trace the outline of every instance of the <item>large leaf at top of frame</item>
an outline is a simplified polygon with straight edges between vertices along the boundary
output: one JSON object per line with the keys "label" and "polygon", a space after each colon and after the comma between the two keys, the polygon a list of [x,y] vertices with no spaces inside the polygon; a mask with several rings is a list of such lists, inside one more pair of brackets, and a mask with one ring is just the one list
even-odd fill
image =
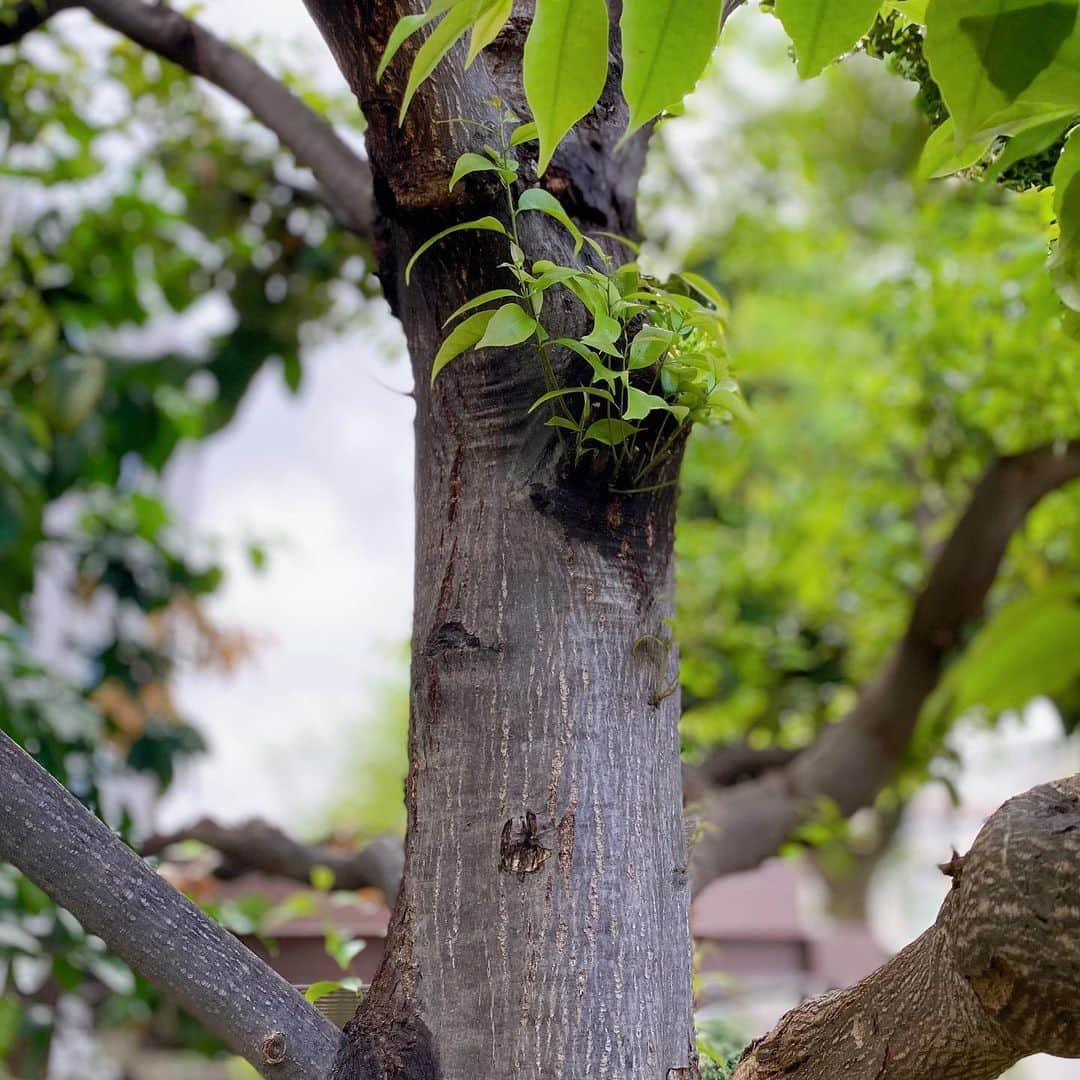
{"label": "large leaf at top of frame", "polygon": [[1077,0],[932,0],[928,8],[925,53],[933,76],[940,87],[960,139],[967,139],[995,124],[998,117],[1017,101],[1044,106],[1050,111],[1064,107],[1080,110],[1080,35]]}
{"label": "large leaf at top of frame", "polygon": [[723,0],[624,0],[621,21],[622,44],[624,67],[622,88],[630,110],[629,134],[638,129],[661,112],[679,102],[691,91],[707,65],[718,37]]}
{"label": "large leaf at top of frame", "polygon": [[525,45],[523,78],[527,99],[537,125],[540,147],[538,172],[544,172],[557,145],[573,126],[596,105],[603,90],[608,68],[609,15],[605,0],[537,0],[534,19]]}
{"label": "large leaf at top of frame", "polygon": [[872,25],[879,9],[880,0],[777,0],[776,13],[795,46],[799,72],[805,79],[819,74],[825,66],[850,50]]}

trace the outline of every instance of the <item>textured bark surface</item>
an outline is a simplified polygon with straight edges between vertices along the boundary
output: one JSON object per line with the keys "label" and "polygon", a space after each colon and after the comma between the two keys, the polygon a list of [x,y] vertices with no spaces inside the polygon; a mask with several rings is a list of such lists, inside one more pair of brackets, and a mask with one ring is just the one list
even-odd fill
{"label": "textured bark surface", "polygon": [[[430,1035],[442,1078],[648,1078],[693,1076],[686,854],[681,811],[676,654],[665,624],[671,610],[674,494],[614,498],[604,479],[568,475],[555,432],[527,410],[546,387],[530,348],[461,358],[429,387],[430,366],[448,316],[462,302],[507,280],[498,267],[506,248],[485,233],[443,243],[419,264],[409,289],[400,276],[406,257],[439,228],[482,213],[506,214],[501,198],[480,180],[451,198],[446,183],[457,154],[481,143],[472,127],[443,123],[449,116],[490,117],[492,95],[524,112],[518,70],[527,11],[467,74],[458,55],[421,91],[402,129],[395,122],[408,53],[376,88],[373,67],[401,5],[308,2],[369,118],[368,144],[384,230],[379,262],[384,288],[408,338],[417,388],[417,539],[406,867],[386,961],[350,1033],[355,1052],[336,1075],[359,1076],[390,1016],[414,1016],[417,1023],[387,1038],[411,1053]],[[626,118],[615,88],[616,71],[603,103],[560,152],[545,181],[585,228],[633,230],[633,195],[643,158],[643,142],[612,153]],[[572,261],[567,234],[545,217],[527,215],[523,245],[532,257]],[[544,319],[580,331],[572,303],[552,297]]]}
{"label": "textured bark surface", "polygon": [[9,738],[0,733],[0,857],[15,866],[59,904],[71,912],[88,931],[101,937],[119,957],[178,1003],[236,1053],[242,1055],[264,1075],[279,1080],[319,1080],[326,1075],[341,1042],[340,1033],[279,976],[156,873]]}
{"label": "textured bark surface", "polygon": [[749,1047],[732,1080],[968,1080],[991,1080],[1022,1058],[1038,1052],[1080,1058],[1080,776],[1042,786],[1009,801],[989,819],[966,857],[956,857],[945,869],[954,883],[931,929],[871,976],[851,988],[803,1004],[786,1015],[768,1036]]}

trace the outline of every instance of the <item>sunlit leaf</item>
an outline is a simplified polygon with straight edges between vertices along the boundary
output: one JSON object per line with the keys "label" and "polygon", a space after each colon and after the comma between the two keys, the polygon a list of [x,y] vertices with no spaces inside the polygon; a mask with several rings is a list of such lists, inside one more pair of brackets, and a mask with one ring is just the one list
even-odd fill
{"label": "sunlit leaf", "polygon": [[595,106],[604,87],[608,65],[609,18],[605,0],[537,0],[534,18],[525,46],[523,76],[526,95],[536,123],[540,147],[538,170],[541,174],[545,171],[558,144],[574,124]]}
{"label": "sunlit leaf", "polygon": [[624,0],[621,21],[624,68],[622,84],[630,115],[627,136],[667,109],[676,104],[691,91],[707,65],[718,35],[723,0]]}
{"label": "sunlit leaf", "polygon": [[868,31],[878,12],[881,0],[776,0],[776,13],[795,45],[799,73],[807,79],[820,73],[826,65],[852,49],[861,37]]}

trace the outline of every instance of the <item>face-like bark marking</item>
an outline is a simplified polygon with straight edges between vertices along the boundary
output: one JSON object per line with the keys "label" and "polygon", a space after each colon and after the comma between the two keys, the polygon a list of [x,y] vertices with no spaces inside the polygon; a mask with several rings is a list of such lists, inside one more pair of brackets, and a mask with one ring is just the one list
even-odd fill
{"label": "face-like bark marking", "polygon": [[500,867],[504,872],[517,874],[522,882],[526,875],[538,871],[551,855],[551,850],[540,844],[538,819],[533,811],[528,810],[524,818],[512,818],[506,821],[502,830],[500,845]]}

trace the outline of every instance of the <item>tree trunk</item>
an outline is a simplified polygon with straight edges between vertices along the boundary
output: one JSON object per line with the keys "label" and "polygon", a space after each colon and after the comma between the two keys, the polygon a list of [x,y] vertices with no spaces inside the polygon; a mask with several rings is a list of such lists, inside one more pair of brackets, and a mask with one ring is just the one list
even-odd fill
{"label": "tree trunk", "polygon": [[[493,287],[508,285],[506,241],[483,232],[450,238],[422,259],[407,287],[401,274],[407,257],[440,228],[487,213],[506,217],[502,195],[475,177],[452,199],[446,185],[457,154],[483,146],[474,127],[444,122],[454,116],[489,120],[495,95],[525,116],[517,70],[527,18],[513,22],[501,41],[466,73],[458,55],[419,94],[402,129],[395,124],[402,78],[412,57],[396,62],[378,91],[371,71],[400,8],[360,3],[355,20],[339,6],[308,1],[363,106],[383,233],[378,257],[384,290],[406,333],[416,381],[416,569],[405,871],[384,963],[349,1033],[351,1050],[337,1076],[373,1076],[376,1061],[395,1061],[401,1076],[655,1080],[696,1076],[692,1027],[688,882],[678,738],[677,654],[670,637],[674,492],[614,497],[603,474],[583,476],[567,467],[556,432],[528,408],[547,389],[531,347],[462,356],[431,385],[430,369],[448,317],[460,304]],[[643,140],[612,153],[625,122],[615,69],[605,100],[562,149],[545,181],[585,228],[632,231],[633,194],[644,157]],[[531,259],[574,260],[568,235],[550,218],[524,215],[522,245]],[[584,313],[573,299],[550,296],[543,315],[549,331],[581,332]]]}

